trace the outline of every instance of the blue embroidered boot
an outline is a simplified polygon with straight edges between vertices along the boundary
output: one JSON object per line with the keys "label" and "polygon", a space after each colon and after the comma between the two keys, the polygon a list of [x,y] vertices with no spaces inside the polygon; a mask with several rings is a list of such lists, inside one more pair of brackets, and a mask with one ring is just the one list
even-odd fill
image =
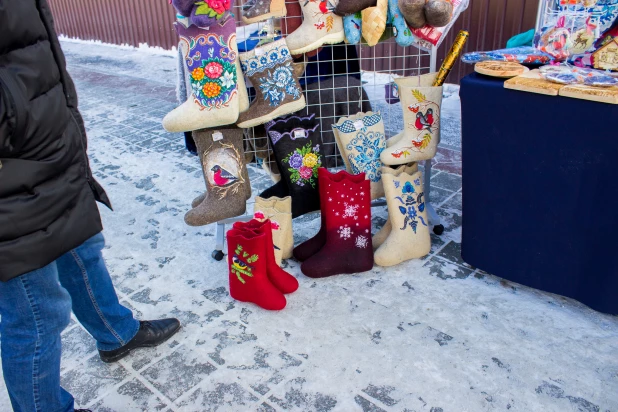
{"label": "blue embroidered boot", "polygon": [[347,118],[341,118],[333,127],[340,153],[350,168],[350,172],[354,174],[365,173],[367,179],[371,181],[371,200],[384,197],[384,191],[381,180],[381,171],[382,163],[379,156],[386,148],[386,142],[383,119],[380,113],[367,112],[357,114]]}
{"label": "blue embroidered boot", "polygon": [[400,46],[405,47],[409,46],[413,43],[415,38],[412,33],[407,24],[399,8],[398,4],[398,0],[388,0],[388,20],[389,24],[393,27],[394,36],[396,37],[396,41]]}
{"label": "blue embroidered boot", "polygon": [[362,12],[358,12],[354,14],[347,15],[343,18],[343,22],[346,42],[350,44],[357,44],[361,41],[362,19]]}
{"label": "blue embroidered boot", "polygon": [[292,64],[292,59],[284,38],[239,55],[243,72],[248,76],[256,92],[256,98],[248,110],[240,115],[237,125],[242,128],[249,128],[264,124],[278,117],[293,113],[305,108],[306,102]]}

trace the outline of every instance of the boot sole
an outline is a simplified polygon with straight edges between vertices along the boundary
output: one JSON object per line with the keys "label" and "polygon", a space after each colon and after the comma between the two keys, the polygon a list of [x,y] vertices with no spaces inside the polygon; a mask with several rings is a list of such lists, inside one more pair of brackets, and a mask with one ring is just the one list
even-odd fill
{"label": "boot sole", "polygon": [[161,341],[155,344],[147,344],[128,350],[128,351],[113,357],[103,358],[101,355],[100,358],[104,363],[113,363],[118,361],[130,355],[134,351],[141,348],[147,348],[159,346],[167,341],[173,336],[181,329],[182,325],[179,325],[168,337]]}
{"label": "boot sole", "polygon": [[303,94],[301,94],[301,98],[299,100],[288,103],[281,106],[270,113],[255,119],[248,120],[242,123],[238,123],[237,126],[240,128],[249,128],[261,125],[273,119],[289,114],[296,112],[306,107],[306,103],[305,98]]}
{"label": "boot sole", "polygon": [[287,9],[284,7],[283,9],[272,11],[271,9],[271,12],[260,16],[248,19],[243,16],[241,16],[242,21],[246,24],[250,24],[267,20],[271,18],[282,18],[286,16],[287,14]]}
{"label": "boot sole", "polygon": [[343,42],[345,39],[345,35],[344,31],[336,33],[332,33],[326,36],[321,38],[317,41],[309,45],[299,49],[289,51],[293,55],[298,55],[306,53],[315,50],[319,48],[325,44],[337,44]]}

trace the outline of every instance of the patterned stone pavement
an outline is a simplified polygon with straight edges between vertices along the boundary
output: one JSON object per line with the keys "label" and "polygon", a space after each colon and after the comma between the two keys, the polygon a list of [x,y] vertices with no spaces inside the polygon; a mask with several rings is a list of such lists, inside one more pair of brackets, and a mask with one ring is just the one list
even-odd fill
{"label": "patterned stone pavement", "polygon": [[[596,313],[580,303],[513,284],[469,266],[460,257],[461,209],[461,158],[456,95],[448,101],[454,108],[433,173],[431,198],[447,229],[441,237],[434,236],[431,255],[388,269],[376,267],[370,272],[315,281],[304,277],[293,259],[285,267],[300,280],[301,290],[288,297],[288,307],[280,313],[269,313],[254,306],[235,302],[228,295],[226,265],[209,257],[214,247],[215,227],[190,228],[184,225],[183,215],[204,185],[197,158],[185,152],[181,135],[164,133],[159,121],[176,104],[173,84],[174,58],[140,52],[64,42],[70,70],[76,82],[90,140],[89,154],[95,174],[108,191],[116,212],[101,209],[107,242],[104,253],[122,302],[144,320],[174,315],[183,321],[183,330],[159,348],[142,350],[112,366],[101,363],[89,334],[75,321],[63,334],[62,384],[75,395],[78,405],[98,411],[428,411],[618,411],[618,318]],[[320,222],[315,214],[294,220],[297,243],[315,234]],[[251,168],[252,185],[256,191],[271,184],[259,169]],[[376,230],[386,219],[386,208],[375,208],[373,218]],[[11,410],[5,390],[0,385],[0,410]]]}

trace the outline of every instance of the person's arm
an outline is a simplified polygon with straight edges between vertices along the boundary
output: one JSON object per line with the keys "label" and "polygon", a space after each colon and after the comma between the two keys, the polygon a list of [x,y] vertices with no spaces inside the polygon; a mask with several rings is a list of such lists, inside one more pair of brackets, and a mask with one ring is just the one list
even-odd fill
{"label": "person's arm", "polygon": [[0,153],[14,151],[18,148],[26,130],[26,108],[24,100],[24,95],[16,80],[7,68],[0,67]]}

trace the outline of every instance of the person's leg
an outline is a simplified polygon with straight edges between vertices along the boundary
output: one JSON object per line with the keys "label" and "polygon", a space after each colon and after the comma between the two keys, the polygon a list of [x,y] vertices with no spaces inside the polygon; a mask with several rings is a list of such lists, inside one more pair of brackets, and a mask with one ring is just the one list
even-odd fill
{"label": "person's leg", "polygon": [[0,323],[2,368],[5,382],[14,411],[18,412],[45,411],[73,411],[74,398],[60,386],[61,333],[70,322],[71,299],[68,293],[59,283],[56,262],[43,268],[23,275],[6,282],[0,282]]}
{"label": "person's leg", "polygon": [[75,249],[65,254],[57,260],[59,280],[69,293],[72,299],[72,309],[78,320],[95,339],[99,350],[104,351],[109,351],[117,349],[127,344],[137,333],[141,325],[133,316],[132,312],[120,304],[101,253],[105,243],[102,233],[91,238]]}

